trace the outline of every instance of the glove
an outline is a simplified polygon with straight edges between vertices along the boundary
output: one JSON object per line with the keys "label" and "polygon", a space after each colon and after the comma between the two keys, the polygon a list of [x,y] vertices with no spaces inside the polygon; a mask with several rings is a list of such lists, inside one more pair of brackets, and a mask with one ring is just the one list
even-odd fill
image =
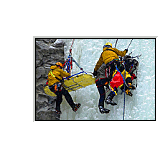
{"label": "glove", "polygon": [[130,92],[131,91],[127,89],[125,92],[126,92],[126,94],[132,97],[133,94]]}
{"label": "glove", "polygon": [[135,86],[134,86],[130,83],[128,83],[128,88],[134,90],[136,89]]}
{"label": "glove", "polygon": [[128,52],[128,49],[125,49],[126,53]]}
{"label": "glove", "polygon": [[93,75],[96,76],[97,76],[97,71],[94,70]]}

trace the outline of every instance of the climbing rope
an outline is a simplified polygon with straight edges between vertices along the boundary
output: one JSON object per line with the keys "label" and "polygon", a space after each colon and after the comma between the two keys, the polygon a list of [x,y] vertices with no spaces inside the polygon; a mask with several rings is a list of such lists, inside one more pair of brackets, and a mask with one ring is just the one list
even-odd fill
{"label": "climbing rope", "polygon": [[74,40],[76,39],[73,39],[73,40],[69,51],[71,55],[72,52],[72,47],[74,43]]}
{"label": "climbing rope", "polygon": [[115,45],[115,49],[116,48],[118,40],[117,38]]}
{"label": "climbing rope", "polygon": [[[125,80],[124,81],[124,99],[123,112],[123,121],[125,118],[125,94],[126,94],[125,90],[126,84]],[[124,75],[124,79],[126,78],[126,73],[125,60],[124,62],[124,68],[125,72]],[[129,44],[127,50],[129,48],[133,40],[133,38]]]}
{"label": "climbing rope", "polygon": [[127,50],[129,48],[133,40],[133,38],[130,43],[130,45],[129,43]]}
{"label": "climbing rope", "polygon": [[[74,43],[74,40],[76,39],[73,39],[71,46],[69,50],[69,54],[68,58],[63,65],[63,67],[66,67],[66,71],[71,74],[71,71],[73,67],[72,68],[73,63],[72,65],[73,61],[81,71],[82,69],[82,72],[87,74],[87,73],[83,71],[83,68],[79,66],[79,65],[72,56],[72,47]],[[75,76],[73,75],[69,77]]]}
{"label": "climbing rope", "polygon": [[[126,82],[124,81],[124,98],[123,111],[123,121],[125,118],[125,98],[126,90],[125,92]],[[126,74],[125,61],[124,63],[124,68],[125,72],[124,75],[124,79],[126,78]]]}
{"label": "climbing rope", "polygon": [[73,38],[71,46],[69,50],[69,55],[67,59],[63,65],[63,67],[66,67],[66,71],[71,74],[72,66],[72,47],[74,43],[75,38],[74,40]]}

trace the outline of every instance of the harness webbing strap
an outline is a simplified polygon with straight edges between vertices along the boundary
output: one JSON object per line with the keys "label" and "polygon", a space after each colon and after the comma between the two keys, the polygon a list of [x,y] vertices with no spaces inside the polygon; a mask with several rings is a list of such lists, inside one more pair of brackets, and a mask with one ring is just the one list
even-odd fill
{"label": "harness webbing strap", "polygon": [[52,70],[48,73],[51,74],[54,78],[55,76],[52,71]]}
{"label": "harness webbing strap", "polygon": [[84,71],[77,73],[65,78],[66,79],[68,79],[74,76],[76,76],[83,73],[88,74]]}

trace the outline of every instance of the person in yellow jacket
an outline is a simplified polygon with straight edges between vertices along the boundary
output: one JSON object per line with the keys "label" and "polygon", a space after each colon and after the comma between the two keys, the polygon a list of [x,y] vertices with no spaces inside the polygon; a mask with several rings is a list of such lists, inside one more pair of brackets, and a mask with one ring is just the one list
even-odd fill
{"label": "person in yellow jacket", "polygon": [[108,68],[108,74],[110,70],[110,74],[106,75],[109,77],[111,73],[111,76],[114,70],[115,70],[115,66],[114,64],[118,63],[119,58],[118,56],[124,57],[128,51],[128,49],[126,49],[123,51],[121,51],[115,48],[112,48],[112,44],[108,42],[109,43],[106,43],[103,47],[103,52],[102,52],[100,57],[96,64],[95,68],[94,69],[93,75],[96,76],[97,76],[97,71],[104,62],[106,65],[107,70]]}
{"label": "person in yellow jacket", "polygon": [[[133,81],[131,74],[125,70],[123,66],[122,66],[118,69],[122,72],[121,73],[125,80],[125,91],[127,95],[132,96],[133,95],[130,90],[130,89],[134,90],[135,88],[132,84],[132,79]],[[124,85],[121,85],[119,88],[122,90],[124,90]]]}
{"label": "person in yellow jacket", "polygon": [[63,77],[68,77],[71,75],[65,71],[62,70],[63,65],[61,64],[63,63],[57,62],[56,65],[54,65],[50,67],[51,71],[48,74],[48,81],[49,89],[57,95],[56,104],[56,112],[57,114],[61,114],[60,106],[62,102],[62,95],[64,95],[66,100],[69,104],[74,112],[76,112],[81,105],[80,103],[76,104],[74,102],[71,96],[67,90],[62,86],[63,82]]}
{"label": "person in yellow jacket", "polygon": [[[105,75],[108,80],[109,83],[113,77],[113,74],[116,69],[116,66],[120,66],[119,57],[119,56],[124,57],[128,51],[128,49],[126,49],[123,51],[121,51],[115,48],[112,48],[112,44],[108,42],[109,43],[106,43],[103,47],[103,52],[102,52],[100,57],[95,66],[93,74],[95,76],[97,76],[97,72],[99,68],[100,68],[103,63],[107,64],[106,65],[105,70]],[[117,90],[117,88],[115,88],[115,90],[110,93],[113,93],[108,96],[107,97],[105,101],[107,104],[116,105],[116,103],[112,100],[116,94]]]}

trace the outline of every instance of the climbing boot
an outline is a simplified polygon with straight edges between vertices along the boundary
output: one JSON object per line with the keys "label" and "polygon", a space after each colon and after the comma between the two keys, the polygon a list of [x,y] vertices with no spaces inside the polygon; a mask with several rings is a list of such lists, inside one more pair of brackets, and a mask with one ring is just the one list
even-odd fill
{"label": "climbing boot", "polygon": [[76,103],[72,109],[75,113],[78,109],[79,107],[80,109],[81,104],[79,102],[77,105]]}
{"label": "climbing boot", "polygon": [[109,113],[110,111],[110,110],[103,107],[104,106],[99,106],[99,109],[100,113],[103,113],[101,114],[105,113]]}
{"label": "climbing boot", "polygon": [[61,114],[63,113],[59,110],[56,110],[56,114]]}
{"label": "climbing boot", "polygon": [[117,103],[116,103],[111,99],[114,99],[110,96],[108,96],[105,101],[106,104],[110,104],[114,106],[115,105],[117,105]]}

